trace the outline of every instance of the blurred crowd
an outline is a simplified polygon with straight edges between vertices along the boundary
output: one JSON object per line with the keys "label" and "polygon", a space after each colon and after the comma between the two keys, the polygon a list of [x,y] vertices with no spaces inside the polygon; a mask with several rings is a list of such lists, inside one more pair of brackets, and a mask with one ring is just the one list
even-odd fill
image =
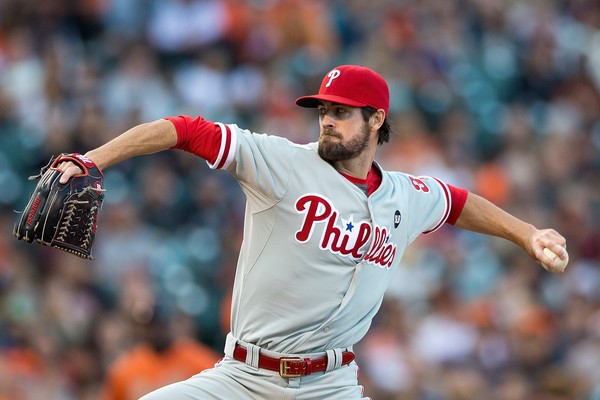
{"label": "blurred crowd", "polygon": [[540,227],[554,227],[567,238],[571,262],[565,274],[548,274],[514,244],[449,227],[421,237],[409,248],[370,332],[356,348],[365,394],[377,400],[600,400],[600,3],[596,0],[71,0],[1,0],[0,5],[0,327],[0,400],[128,399],[173,380],[179,380],[219,359],[228,325],[229,295],[240,241],[244,199],[234,180],[225,173],[210,171],[203,160],[177,150],[129,160],[104,171],[107,194],[94,248],[96,260],[88,261],[12,237],[12,226],[36,182],[26,181],[59,152],[86,152],[138,123],[177,114],[197,115],[306,143],[318,137],[317,115],[294,106],[295,97],[316,91],[324,74],[333,66],[346,63],[364,64],[380,72],[390,82],[393,136],[377,156],[385,168],[434,176],[482,195],[512,213]]}

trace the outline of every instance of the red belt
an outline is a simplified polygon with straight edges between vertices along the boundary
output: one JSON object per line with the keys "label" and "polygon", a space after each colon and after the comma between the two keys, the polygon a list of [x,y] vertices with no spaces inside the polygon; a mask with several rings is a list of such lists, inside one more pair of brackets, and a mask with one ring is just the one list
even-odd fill
{"label": "red belt", "polygon": [[[317,358],[283,357],[277,358],[267,356],[263,354],[259,354],[258,367],[277,372],[284,378],[294,378],[310,374],[314,372],[322,372],[326,371],[328,363],[328,356]],[[247,349],[236,343],[233,353],[233,358],[239,361],[246,362]],[[355,357],[355,353],[348,351],[342,351],[342,361],[341,365],[345,365],[351,363]]]}

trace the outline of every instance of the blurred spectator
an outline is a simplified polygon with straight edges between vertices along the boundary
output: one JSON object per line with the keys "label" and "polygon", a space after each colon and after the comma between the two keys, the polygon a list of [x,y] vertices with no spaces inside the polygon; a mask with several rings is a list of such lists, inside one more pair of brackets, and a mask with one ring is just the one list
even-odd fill
{"label": "blurred spectator", "polygon": [[202,45],[218,41],[224,34],[227,24],[227,10],[223,1],[219,0],[169,0],[155,3],[153,11],[148,22],[148,34],[151,43],[155,49],[168,53],[192,53],[200,49]]}
{"label": "blurred spectator", "polygon": [[149,48],[143,45],[133,45],[123,50],[123,57],[118,59],[116,67],[104,78],[102,106],[106,113],[106,117],[111,121],[125,121],[129,124],[156,119],[174,112],[175,100],[163,77],[158,70],[158,61],[154,52]]}
{"label": "blurred spectator", "polygon": [[166,313],[159,304],[151,287],[152,283],[143,271],[133,271],[124,280],[120,293],[120,309],[130,317],[132,346],[126,349],[112,362],[107,366],[102,398],[108,400],[134,400],[151,391],[167,384],[187,379],[205,369],[212,367],[221,356],[217,352],[194,339],[194,327],[186,322],[188,317]]}

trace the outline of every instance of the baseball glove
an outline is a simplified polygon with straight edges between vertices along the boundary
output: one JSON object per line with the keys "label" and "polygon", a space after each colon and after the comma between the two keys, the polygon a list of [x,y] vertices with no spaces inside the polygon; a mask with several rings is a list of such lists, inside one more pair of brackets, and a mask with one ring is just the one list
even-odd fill
{"label": "baseball glove", "polygon": [[[22,212],[20,218],[15,224],[13,234],[19,239],[30,243],[36,241],[44,245],[54,247],[86,259],[93,259],[91,252],[96,231],[98,215],[100,211],[104,197],[103,174],[91,160],[80,154],[62,154],[57,157],[53,157],[47,165],[41,169],[39,174],[28,179],[32,180],[39,179],[26,207]],[[73,176],[65,185],[58,182],[63,172],[57,168],[63,162],[71,161],[82,169],[83,173]]]}

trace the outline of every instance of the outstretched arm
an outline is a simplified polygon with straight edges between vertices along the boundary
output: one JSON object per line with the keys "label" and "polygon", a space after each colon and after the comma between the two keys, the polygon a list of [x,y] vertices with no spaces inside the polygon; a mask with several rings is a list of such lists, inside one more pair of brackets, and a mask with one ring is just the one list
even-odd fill
{"label": "outstretched arm", "polygon": [[[177,144],[177,133],[173,124],[169,120],[161,119],[155,121],[138,125],[132,128],[105,144],[97,148],[86,153],[85,156],[90,159],[102,170],[121,161],[140,155],[150,154],[169,149]],[[66,183],[69,178],[82,171],[74,164],[70,162],[66,164],[58,167],[65,172],[61,178],[61,183]]]}
{"label": "outstretched arm", "polygon": [[546,247],[556,254],[563,260],[567,260],[566,242],[565,238],[553,229],[538,229],[534,226],[519,219],[506,212],[489,201],[473,193],[469,193],[463,209],[455,225],[456,227],[484,234],[500,237],[511,241],[523,248],[531,257],[541,264],[550,272],[563,272],[562,268],[554,263],[552,259],[543,253]]}

